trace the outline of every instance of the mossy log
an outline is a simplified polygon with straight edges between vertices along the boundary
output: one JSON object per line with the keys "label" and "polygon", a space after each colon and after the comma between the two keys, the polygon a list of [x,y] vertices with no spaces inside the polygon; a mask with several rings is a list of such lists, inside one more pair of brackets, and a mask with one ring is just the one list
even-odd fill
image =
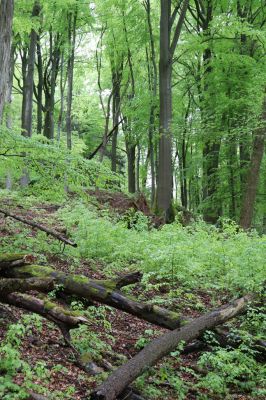
{"label": "mossy log", "polygon": [[61,306],[51,301],[46,298],[41,299],[27,294],[16,293],[12,293],[7,295],[5,299],[5,303],[36,313],[53,322],[60,328],[65,339],[68,344],[70,344],[69,330],[76,328],[81,324],[88,323],[88,320],[79,313],[72,311]]}
{"label": "mossy log", "polygon": [[12,268],[5,272],[6,276],[18,278],[22,278],[35,277],[42,278],[46,277],[53,278],[57,284],[63,285],[65,292],[76,296],[103,303],[126,312],[157,325],[171,330],[181,326],[181,325],[188,320],[182,317],[178,313],[156,306],[156,305],[144,304],[126,296],[117,289],[117,281],[121,286],[121,279],[95,281],[81,275],[67,274],[46,266],[31,265]]}
{"label": "mossy log", "polygon": [[6,295],[15,292],[25,292],[33,290],[47,292],[53,290],[54,286],[54,279],[47,277],[49,278],[32,278],[24,279],[12,278],[14,279],[2,278],[0,280],[0,300],[4,300]]}
{"label": "mossy log", "polygon": [[101,384],[90,396],[90,400],[114,400],[139,376],[148,368],[152,366],[163,357],[174,351],[181,341],[187,343],[194,339],[199,337],[203,332],[216,326],[224,323],[240,314],[246,310],[248,303],[252,300],[252,295],[248,295],[232,302],[216,310],[210,312],[194,320],[183,327],[169,332],[154,340],[149,344],[135,356],[111,374],[106,381]]}
{"label": "mossy log", "polygon": [[34,258],[33,256],[19,253],[12,253],[14,254],[8,253],[3,253],[1,254],[0,255],[0,271],[7,268],[12,267],[18,266],[27,265],[31,264],[33,262]]}

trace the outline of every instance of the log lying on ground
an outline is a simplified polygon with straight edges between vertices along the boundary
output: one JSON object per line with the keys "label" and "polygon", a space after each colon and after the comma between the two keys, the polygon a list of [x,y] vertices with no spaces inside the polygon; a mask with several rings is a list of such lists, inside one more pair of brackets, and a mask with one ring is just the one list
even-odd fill
{"label": "log lying on ground", "polygon": [[74,295],[105,304],[121,310],[131,314],[154,324],[171,330],[181,326],[184,323],[188,321],[187,318],[181,317],[178,313],[153,305],[142,303],[127,297],[122,293],[116,289],[117,280],[96,281],[80,275],[68,274],[55,270],[51,267],[34,265],[17,267],[4,271],[6,276],[17,278],[40,277],[38,278],[48,277],[53,278],[57,284],[62,284],[66,293]]}
{"label": "log lying on ground", "polygon": [[66,244],[77,248],[77,244],[58,233],[45,227],[44,226],[32,221],[28,220],[9,212],[9,211],[2,209],[0,209],[0,213],[4,214],[7,217],[9,217],[32,227],[36,229],[40,230]]}
{"label": "log lying on ground", "polygon": [[117,398],[119,394],[149,367],[153,366],[158,360],[167,355],[176,348],[181,341],[187,343],[201,335],[205,330],[212,329],[216,326],[224,323],[230,319],[242,313],[246,310],[248,304],[252,299],[253,295],[246,295],[246,296],[236,300],[229,304],[206,314],[194,320],[183,327],[169,332],[154,340],[135,356],[109,376],[107,380],[100,385],[90,396],[90,400],[113,400]]}
{"label": "log lying on ground", "polygon": [[36,313],[53,322],[60,328],[63,335],[68,345],[70,342],[69,330],[76,328],[81,324],[88,323],[88,320],[77,312],[72,311],[64,308],[53,302],[47,299],[42,299],[26,294],[16,293],[12,293],[7,295],[5,299],[5,303]]}
{"label": "log lying on ground", "polygon": [[37,278],[21,279],[13,278],[15,279],[1,278],[0,281],[0,299],[4,300],[6,295],[10,293],[17,292],[25,292],[33,290],[47,292],[53,290],[54,286],[54,279],[47,277],[49,278]]}
{"label": "log lying on ground", "polygon": [[27,265],[31,264],[33,262],[34,258],[33,256],[24,254],[17,253],[13,254],[5,253],[1,253],[0,256],[0,271],[7,268],[11,267]]}

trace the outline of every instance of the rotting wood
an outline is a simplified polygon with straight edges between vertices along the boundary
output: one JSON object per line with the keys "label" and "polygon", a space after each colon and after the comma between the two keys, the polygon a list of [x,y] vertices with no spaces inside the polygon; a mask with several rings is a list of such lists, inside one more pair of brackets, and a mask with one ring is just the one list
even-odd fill
{"label": "rotting wood", "polygon": [[6,276],[16,278],[20,278],[37,277],[41,278],[46,277],[50,277],[54,279],[57,284],[63,285],[64,291],[67,293],[91,300],[100,302],[131,314],[154,324],[171,330],[176,328],[189,321],[188,319],[181,316],[177,313],[155,305],[142,303],[126,296],[121,292],[116,289],[116,281],[109,280],[95,281],[81,275],[67,274],[57,271],[50,267],[46,266],[31,265],[12,268],[5,272]]}
{"label": "rotting wood", "polygon": [[69,330],[76,328],[81,324],[88,323],[88,320],[77,312],[72,311],[61,306],[47,299],[41,299],[27,294],[15,293],[11,293],[6,296],[4,301],[8,304],[36,313],[49,320],[56,324],[60,329],[67,344],[70,345],[70,337]]}
{"label": "rotting wood", "polygon": [[54,287],[54,282],[52,278],[37,278],[21,279],[13,278],[15,279],[1,278],[0,281],[0,299],[4,300],[6,295],[15,292],[25,292],[33,290],[42,291],[46,292],[51,291]]}
{"label": "rotting wood", "polygon": [[31,264],[34,260],[34,256],[25,254],[17,253],[1,253],[0,256],[0,271],[5,268],[18,266],[27,265]]}
{"label": "rotting wood", "polygon": [[148,368],[154,365],[160,359],[176,349],[181,341],[187,343],[194,339],[199,337],[205,330],[212,329],[216,326],[224,323],[242,313],[246,310],[248,303],[252,300],[253,296],[249,294],[234,301],[216,310],[210,312],[194,320],[183,327],[166,333],[160,337],[154,340],[149,344],[135,356],[111,374],[90,396],[90,400],[113,400],[117,398],[121,392]]}
{"label": "rotting wood", "polygon": [[2,209],[0,209],[0,213],[4,214],[7,217],[9,217],[32,227],[36,229],[40,230],[64,243],[73,247],[77,247],[76,243],[66,238],[60,234],[41,225],[35,222],[28,220],[9,212],[9,211]]}

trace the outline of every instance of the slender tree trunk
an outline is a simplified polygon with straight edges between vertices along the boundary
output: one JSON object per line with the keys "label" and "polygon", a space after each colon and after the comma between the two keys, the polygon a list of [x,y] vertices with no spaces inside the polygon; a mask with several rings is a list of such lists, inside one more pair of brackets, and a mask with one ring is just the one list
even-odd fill
{"label": "slender tree trunk", "polygon": [[22,84],[22,99],[21,118],[21,125],[24,118],[25,113],[26,97],[26,87],[27,67],[27,57],[28,49],[24,46],[20,51],[21,60],[21,64]]}
{"label": "slender tree trunk", "polygon": [[40,35],[38,35],[37,40],[37,68],[38,76],[37,95],[37,99],[36,97],[37,103],[37,133],[40,134],[42,133],[43,115],[43,106],[42,102],[43,92],[43,65],[40,40]]}
{"label": "slender tree trunk", "polygon": [[[26,82],[25,93],[25,97],[24,112],[22,118],[22,132],[23,136],[27,137],[31,137],[32,133],[32,122],[33,100],[34,78],[35,57],[37,40],[38,35],[36,31],[32,28],[30,36],[30,43],[28,55],[27,68]],[[40,12],[40,5],[37,0],[34,4],[32,14],[32,18],[38,17]]]}
{"label": "slender tree trunk", "polygon": [[[151,65],[149,73],[150,89],[152,93],[151,105],[150,108],[149,131],[149,153],[150,159],[151,181],[151,202],[152,208],[155,204],[156,179],[155,168],[154,142],[155,118],[155,112],[156,108],[155,103],[157,95],[158,75],[157,67],[156,62],[156,58],[154,38],[152,26],[151,15],[151,7],[150,0],[146,0],[145,7],[147,15],[147,19],[149,34],[151,53],[150,57],[151,61]],[[147,65],[149,65],[149,60],[147,60]]]}
{"label": "slender tree trunk", "polygon": [[10,56],[10,51],[12,31],[13,9],[14,4],[13,0],[0,0],[0,124],[1,124],[4,106],[6,100],[6,96],[7,84],[9,80]]}
{"label": "slender tree trunk", "polygon": [[12,127],[12,113],[10,109],[12,101],[12,97],[13,79],[15,63],[15,45],[12,45],[11,50],[10,63],[10,67],[8,84],[6,96],[6,101],[9,106],[9,108],[6,117],[6,125],[8,129],[11,129]]}
{"label": "slender tree trunk", "polygon": [[126,142],[127,155],[128,167],[128,189],[129,193],[135,193],[136,191],[136,144],[128,143]]}
{"label": "slender tree trunk", "polygon": [[254,138],[250,166],[247,177],[245,193],[243,199],[240,217],[240,226],[245,229],[249,229],[251,226],[254,210],[256,198],[257,189],[259,181],[260,169],[261,164],[264,152],[265,137],[266,109],[266,96],[264,99],[262,118],[262,123],[265,125],[259,128],[254,134]]}
{"label": "slender tree trunk", "polygon": [[66,78],[64,82],[64,53],[62,53],[61,56],[60,75],[60,109],[57,126],[57,139],[58,145],[60,142],[61,134],[63,117],[64,111],[64,95],[66,83]]}
{"label": "slender tree trunk", "polygon": [[102,144],[103,142],[103,144],[100,150],[100,156],[99,161],[102,162],[104,157],[105,152],[106,154],[106,149],[108,141],[109,124],[111,111],[111,101],[113,96],[113,92],[111,92],[108,98],[108,100],[105,115],[105,125],[103,139]]}
{"label": "slender tree trunk", "polygon": [[[68,38],[69,50],[70,53],[68,58],[67,73],[68,86],[67,95],[66,123],[67,143],[67,147],[70,151],[72,147],[72,115],[71,117],[72,109],[73,85],[74,67],[75,55],[76,33],[77,9],[74,14],[75,15],[70,14],[69,17]],[[71,22],[73,17],[73,23]]]}
{"label": "slender tree trunk", "polygon": [[116,172],[117,168],[117,142],[119,126],[120,107],[121,103],[121,95],[120,90],[122,75],[123,68],[123,64],[121,62],[121,64],[117,69],[113,68],[112,74],[113,96],[112,110],[113,118],[113,127],[117,127],[114,132],[112,136],[112,143],[111,164],[111,168],[113,172]]}

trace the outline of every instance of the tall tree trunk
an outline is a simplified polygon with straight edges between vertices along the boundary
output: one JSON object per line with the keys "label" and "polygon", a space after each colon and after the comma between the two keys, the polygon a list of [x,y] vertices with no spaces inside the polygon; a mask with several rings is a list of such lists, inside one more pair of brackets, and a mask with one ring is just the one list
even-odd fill
{"label": "tall tree trunk", "polygon": [[[152,96],[150,109],[149,130],[148,136],[149,138],[149,153],[150,159],[151,181],[151,205],[154,206],[155,204],[156,177],[155,172],[155,166],[154,143],[155,119],[155,112],[156,108],[155,103],[157,95],[158,75],[156,60],[154,37],[152,26],[151,15],[151,7],[150,0],[146,0],[144,3],[146,11],[148,28],[149,32],[150,48],[151,49],[150,54],[151,67],[149,69],[148,73],[149,75],[150,89]],[[147,55],[147,64],[149,67],[149,60]]]}
{"label": "tall tree trunk", "polygon": [[25,45],[20,49],[21,65],[22,85],[21,89],[22,91],[22,98],[21,117],[21,125],[24,118],[25,113],[26,97],[26,87],[27,67],[27,60],[28,48],[25,47]]}
{"label": "tall tree trunk", "polygon": [[54,115],[55,99],[55,95],[56,81],[59,68],[60,54],[60,35],[56,34],[54,38],[52,34],[54,33],[50,32],[50,55],[51,69],[50,73],[51,77],[50,80],[47,75],[49,71],[46,71],[46,79],[44,80],[45,96],[45,114],[44,135],[49,139],[54,139]]}
{"label": "tall tree trunk", "polygon": [[247,177],[246,183],[246,187],[241,209],[240,220],[240,226],[245,229],[249,229],[251,226],[255,204],[258,184],[259,182],[260,168],[264,152],[265,137],[266,109],[266,95],[264,99],[262,118],[262,123],[265,125],[259,128],[258,127],[254,134],[254,138],[251,157],[250,166]]}
{"label": "tall tree trunk", "polygon": [[10,57],[10,51],[12,31],[13,7],[14,5],[13,0],[0,0],[0,124],[1,124],[3,112],[6,96],[7,83],[9,79]]}
{"label": "tall tree trunk", "polygon": [[6,95],[6,101],[9,106],[9,108],[6,117],[6,125],[8,129],[11,129],[12,127],[12,113],[10,107],[11,107],[12,99],[13,78],[14,73],[15,61],[15,45],[12,45],[11,48],[10,63],[10,67],[8,85]]}
{"label": "tall tree trunk", "polygon": [[176,15],[175,10],[171,16],[171,0],[161,0],[160,38],[160,52],[159,75],[160,114],[160,129],[159,152],[158,188],[157,195],[157,206],[161,214],[162,212],[167,223],[173,221],[172,198],[173,184],[172,161],[172,137],[171,130],[172,108],[172,91],[171,87],[172,81],[172,65],[173,57],[178,41],[188,6],[190,0],[184,0],[176,27],[171,42],[171,31]]}
{"label": "tall tree trunk", "polygon": [[[69,16],[68,36],[69,52],[68,62],[67,69],[67,78],[68,82],[67,99],[66,122],[67,143],[67,147],[70,151],[72,147],[72,115],[71,117],[72,109],[73,85],[74,65],[75,55],[76,33],[77,9],[76,9],[73,15],[71,13]],[[73,24],[72,22],[73,19]]]}
{"label": "tall tree trunk", "polygon": [[117,141],[119,126],[119,119],[120,111],[121,97],[120,88],[122,76],[123,64],[120,65],[122,66],[118,69],[113,68],[112,75],[113,95],[112,108],[113,122],[113,126],[116,127],[116,128],[112,136],[112,143],[111,164],[111,168],[113,172],[116,172],[117,166]]}
{"label": "tall tree trunk", "polygon": [[60,75],[60,108],[57,126],[57,139],[58,145],[60,142],[61,134],[63,117],[64,111],[64,95],[66,83],[66,78],[64,81],[64,53],[62,52],[61,56]]}
{"label": "tall tree trunk", "polygon": [[[33,100],[34,78],[35,57],[37,40],[38,33],[32,28],[30,36],[30,43],[28,55],[27,66],[27,70],[25,92],[25,97],[24,112],[22,116],[22,135],[26,137],[31,137],[32,133],[32,122]],[[34,4],[32,14],[33,19],[39,16],[40,10],[40,5],[37,0]]]}
{"label": "tall tree trunk", "polygon": [[38,77],[37,94],[36,98],[37,102],[37,133],[40,134],[42,133],[43,117],[43,106],[42,102],[43,92],[43,65],[40,40],[40,35],[38,35],[37,38],[37,67]]}
{"label": "tall tree trunk", "polygon": [[160,41],[160,52],[159,75],[160,116],[160,129],[159,152],[158,188],[157,197],[157,206],[160,212],[163,212],[166,220],[170,220],[173,185],[172,168],[172,139],[171,130],[172,108],[172,92],[171,88],[172,62],[170,54],[170,35],[171,31],[170,27],[171,5],[171,0],[161,1]]}

